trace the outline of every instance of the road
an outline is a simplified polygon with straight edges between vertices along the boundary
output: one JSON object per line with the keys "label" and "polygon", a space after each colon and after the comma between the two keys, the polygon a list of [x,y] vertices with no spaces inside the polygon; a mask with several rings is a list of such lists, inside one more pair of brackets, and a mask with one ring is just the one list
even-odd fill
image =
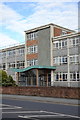
{"label": "road", "polygon": [[8,97],[3,97],[2,100],[2,120],[56,120],[54,119],[59,120],[61,119],[64,120],[68,119],[73,120],[78,120],[80,119],[79,112],[79,108],[80,106],[73,104],[63,104],[48,102],[45,101],[45,102],[42,101],[23,99],[11,97],[12,98]]}

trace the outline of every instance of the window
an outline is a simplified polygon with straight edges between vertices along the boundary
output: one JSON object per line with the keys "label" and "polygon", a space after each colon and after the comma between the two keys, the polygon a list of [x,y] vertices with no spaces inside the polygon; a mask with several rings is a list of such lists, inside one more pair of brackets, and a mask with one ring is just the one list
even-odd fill
{"label": "window", "polygon": [[66,46],[65,45],[63,40],[62,43],[62,47]]}
{"label": "window", "polygon": [[27,66],[39,65],[38,64],[38,60],[36,59],[32,59],[34,60],[27,60]]}
{"label": "window", "polygon": [[70,43],[70,46],[75,46],[79,44],[79,37],[74,37],[69,39]]}
{"label": "window", "polygon": [[54,64],[59,65],[63,64],[67,64],[67,56],[60,56],[62,57],[57,57],[53,58],[53,60]]}
{"label": "window", "polygon": [[78,63],[78,55],[72,55],[74,56],[70,56],[70,63]]}
{"label": "window", "polygon": [[65,46],[67,46],[67,40],[63,41],[65,42]]}
{"label": "window", "polygon": [[61,41],[59,41],[59,48],[61,48]]}
{"label": "window", "polygon": [[12,63],[8,63],[8,68],[15,68],[15,63],[14,62]]}
{"label": "window", "polygon": [[76,73],[77,77],[77,81],[80,81],[80,76],[79,72]]}
{"label": "window", "polygon": [[9,50],[11,51],[7,51],[7,56],[11,56],[15,55],[15,50]]}
{"label": "window", "polygon": [[35,40],[37,38],[38,34],[38,32],[36,30],[35,32],[29,33],[27,35],[27,40]]}
{"label": "window", "polygon": [[19,54],[24,54],[24,48],[20,48],[22,49],[19,49]]}
{"label": "window", "polygon": [[57,41],[56,46],[57,49],[59,44],[59,43]]}
{"label": "window", "polygon": [[73,39],[73,45],[77,44],[76,43],[75,39]]}
{"label": "window", "polygon": [[65,40],[55,41],[53,44],[55,49],[61,49],[67,46],[67,39],[63,39]]}
{"label": "window", "polygon": [[67,73],[56,73],[55,77],[56,75],[55,80],[58,81],[67,81]]}
{"label": "window", "polygon": [[24,65],[24,61],[17,61],[17,68],[24,68],[25,64]]}
{"label": "window", "polygon": [[70,80],[73,81],[80,81],[80,75],[79,70],[78,72],[74,72],[70,73]]}
{"label": "window", "polygon": [[6,68],[6,64],[4,62],[3,64],[3,70],[7,69]]}
{"label": "window", "polygon": [[80,41],[79,37],[74,38],[76,39],[76,45],[78,45]]}
{"label": "window", "polygon": [[5,58],[6,56],[6,52],[2,52],[2,58]]}
{"label": "window", "polygon": [[37,53],[38,51],[38,46],[36,45],[34,46],[29,46],[27,49],[27,54]]}

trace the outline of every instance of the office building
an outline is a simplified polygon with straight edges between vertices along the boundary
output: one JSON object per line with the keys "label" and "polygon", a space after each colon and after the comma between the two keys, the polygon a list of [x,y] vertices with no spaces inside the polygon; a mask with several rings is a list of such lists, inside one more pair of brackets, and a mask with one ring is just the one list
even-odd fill
{"label": "office building", "polygon": [[[25,31],[25,45],[15,46],[14,47],[1,50],[1,52],[0,54],[5,54],[6,58],[4,62],[4,60],[2,60],[2,65],[4,65],[5,65],[5,70],[9,71],[8,73],[12,72],[10,71],[12,70],[8,69],[10,64],[14,66],[11,66],[15,68],[16,69],[13,69],[12,73],[15,73],[15,79],[17,82],[17,84],[24,86],[70,86],[74,87],[78,86],[78,82],[80,81],[80,66],[79,68],[80,60],[79,62],[80,54],[80,45],[79,41],[80,41],[79,33],[77,33],[74,31],[57,25],[50,23],[52,24],[49,24],[32,29]],[[9,50],[16,51],[11,53],[15,54],[11,56],[13,60],[9,61],[10,58],[11,60],[10,55],[8,59]],[[17,54],[17,51],[18,53],[20,48],[23,53],[21,57],[21,54]],[[25,63],[25,67],[24,69],[24,65]],[[2,66],[3,70],[4,68],[3,66]],[[76,79],[75,77],[76,74]],[[71,61],[72,59],[72,63]],[[71,76],[72,74],[72,78]],[[73,82],[74,80],[74,84]]]}

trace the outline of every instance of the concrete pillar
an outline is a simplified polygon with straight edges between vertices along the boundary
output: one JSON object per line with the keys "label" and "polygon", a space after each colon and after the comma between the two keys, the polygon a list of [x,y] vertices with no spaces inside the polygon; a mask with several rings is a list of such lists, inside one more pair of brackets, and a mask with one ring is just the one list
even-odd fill
{"label": "concrete pillar", "polygon": [[55,85],[54,84],[54,72],[55,71],[51,70],[51,86]]}
{"label": "concrete pillar", "polygon": [[33,86],[33,77],[31,77],[31,86]]}
{"label": "concrete pillar", "polygon": [[16,83],[18,86],[19,80],[19,72],[17,72],[16,75]]}
{"label": "concrete pillar", "polygon": [[47,81],[46,79],[47,83],[47,88],[48,86],[48,73],[47,73],[46,77]]}
{"label": "concrete pillar", "polygon": [[36,86],[39,86],[39,74],[38,76],[39,72],[38,74],[38,69],[36,69]]}

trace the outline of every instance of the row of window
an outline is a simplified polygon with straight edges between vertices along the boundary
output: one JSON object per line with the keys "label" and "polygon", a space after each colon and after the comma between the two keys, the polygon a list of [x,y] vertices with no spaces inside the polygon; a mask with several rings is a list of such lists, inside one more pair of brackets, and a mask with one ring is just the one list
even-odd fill
{"label": "row of window", "polygon": [[38,64],[38,60],[37,59],[33,59],[31,60],[27,60],[27,66],[39,65]]}
{"label": "row of window", "polygon": [[[68,74],[66,73],[56,73],[55,76],[55,81],[67,81],[68,77]],[[74,72],[70,73],[70,81],[80,81],[80,73],[78,72]]]}
{"label": "row of window", "polygon": [[[13,62],[12,63],[8,63],[7,66],[9,68],[16,68],[14,67],[19,68],[24,68],[25,66],[25,65],[24,61],[17,61],[17,63]],[[5,71],[6,68],[6,64],[4,62],[0,67],[1,69],[2,67]]]}
{"label": "row of window", "polygon": [[[63,40],[55,41],[53,44],[53,48],[57,49],[61,49],[65,47],[67,47],[67,39],[65,39]],[[79,43],[80,45],[80,38],[79,37],[76,37],[68,39],[69,41],[69,47],[78,45]]]}
{"label": "row of window", "polygon": [[[53,63],[57,65],[63,64],[67,64],[68,60],[67,61],[67,56],[57,56],[59,57],[55,57],[53,60]],[[73,55],[69,57],[70,59],[70,63],[78,63],[79,61],[79,56],[77,55]]]}
{"label": "row of window", "polygon": [[24,54],[25,50],[24,52],[24,48],[21,48],[23,49],[12,50],[5,52],[0,53],[0,58],[5,58],[7,56],[14,56],[16,54],[17,55],[18,54],[22,55],[20,54]]}
{"label": "row of window", "polygon": [[38,46],[36,45],[34,46],[29,46],[27,49],[27,54],[38,53]]}
{"label": "row of window", "polygon": [[38,32],[31,32],[33,33],[28,33],[27,36],[27,40],[35,40],[37,38],[38,34]]}

